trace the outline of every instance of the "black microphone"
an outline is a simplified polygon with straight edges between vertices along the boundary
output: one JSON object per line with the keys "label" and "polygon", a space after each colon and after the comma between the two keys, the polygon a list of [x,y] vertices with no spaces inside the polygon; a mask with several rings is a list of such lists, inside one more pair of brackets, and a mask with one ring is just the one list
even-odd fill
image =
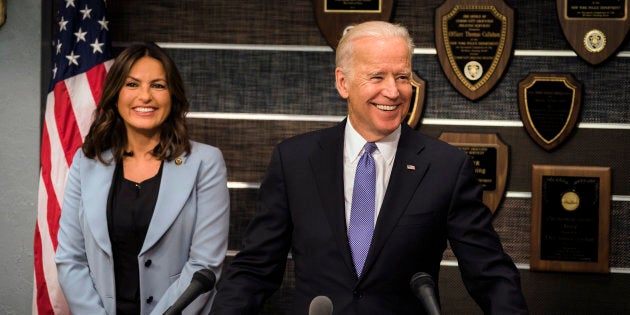
{"label": "black microphone", "polygon": [[440,309],[434,291],[434,282],[432,278],[428,273],[422,272],[418,272],[412,276],[410,283],[411,290],[418,299],[420,299],[428,315],[440,315]]}
{"label": "black microphone", "polygon": [[216,281],[216,277],[213,272],[208,269],[203,269],[195,272],[192,277],[190,284],[187,288],[176,301],[174,304],[165,311],[164,315],[180,315],[183,309],[184,309],[200,295],[209,291],[212,290]]}
{"label": "black microphone", "polygon": [[316,296],[311,302],[309,308],[309,315],[332,315],[333,311],[333,305],[331,299],[325,296]]}

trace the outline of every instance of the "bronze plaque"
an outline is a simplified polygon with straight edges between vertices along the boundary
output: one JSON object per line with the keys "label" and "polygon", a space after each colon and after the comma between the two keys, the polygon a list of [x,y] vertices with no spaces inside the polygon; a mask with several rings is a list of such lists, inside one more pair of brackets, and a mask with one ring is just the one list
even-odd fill
{"label": "bronze plaque", "polygon": [[477,178],[483,187],[483,203],[494,213],[498,207],[504,195],[508,171],[509,151],[508,145],[501,141],[497,134],[454,133],[443,132],[439,137],[439,139],[457,147],[469,155],[473,161]]}
{"label": "bronze plaque", "polygon": [[411,102],[409,112],[406,118],[407,124],[412,128],[416,128],[421,118],[423,112],[425,100],[426,92],[426,82],[421,78],[414,73],[412,75],[411,82],[413,93],[411,98]]}
{"label": "bronze plaque", "polygon": [[335,50],[346,27],[350,25],[372,20],[389,21],[393,10],[393,0],[313,0],[315,12],[315,17],[320,31],[330,46]]}
{"label": "bronze plaque", "polygon": [[437,53],[443,70],[447,78],[460,93],[471,100],[475,100],[483,96],[494,87],[503,74],[511,55],[514,32],[514,15],[513,10],[501,0],[471,0],[467,1],[455,0],[448,0],[437,9],[435,16],[435,40]]}
{"label": "bronze plaque", "polygon": [[549,152],[565,141],[575,127],[580,112],[582,95],[582,85],[569,74],[532,73],[518,83],[518,93],[519,111],[523,124],[531,138],[540,146]]}
{"label": "bronze plaque", "polygon": [[609,272],[609,243],[611,186],[611,168],[605,167],[532,165],[531,238],[531,248],[530,265],[532,270],[543,271],[591,272],[605,273]]}
{"label": "bronze plaque", "polygon": [[596,65],[604,61],[616,52],[623,42],[630,27],[630,21],[628,17],[628,0],[557,0],[556,4],[559,21],[565,37],[577,55],[591,64]]}

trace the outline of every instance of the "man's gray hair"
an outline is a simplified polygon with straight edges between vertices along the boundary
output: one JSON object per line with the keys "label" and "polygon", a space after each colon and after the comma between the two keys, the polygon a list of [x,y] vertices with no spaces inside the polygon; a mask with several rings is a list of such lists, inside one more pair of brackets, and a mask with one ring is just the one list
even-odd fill
{"label": "man's gray hair", "polygon": [[409,61],[411,59],[415,45],[406,27],[399,24],[394,24],[382,21],[369,21],[354,25],[348,26],[339,42],[336,51],[336,66],[342,69],[345,74],[351,76],[352,70],[352,61],[354,50],[354,43],[356,39],[363,37],[390,38],[395,37],[400,37],[407,42],[409,54]]}

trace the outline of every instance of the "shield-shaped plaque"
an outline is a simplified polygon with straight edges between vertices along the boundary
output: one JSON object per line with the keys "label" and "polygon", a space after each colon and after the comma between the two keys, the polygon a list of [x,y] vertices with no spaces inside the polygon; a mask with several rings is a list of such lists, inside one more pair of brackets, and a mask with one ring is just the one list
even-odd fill
{"label": "shield-shaped plaque", "polygon": [[408,125],[415,129],[419,122],[422,115],[424,106],[426,92],[426,85],[425,81],[414,73],[413,72],[411,83],[413,90],[409,112],[406,119]]}
{"label": "shield-shaped plaque", "polygon": [[475,100],[483,96],[494,87],[501,77],[511,56],[514,31],[514,15],[513,10],[501,0],[471,0],[467,1],[453,0],[448,0],[436,9],[435,20],[435,41],[437,53],[443,70],[447,78],[460,93],[471,100]]}
{"label": "shield-shaped plaque", "polygon": [[540,146],[549,152],[566,140],[575,126],[580,113],[582,94],[582,85],[570,74],[532,73],[518,83],[518,93],[519,111],[523,124],[531,138]]}
{"label": "shield-shaped plaque", "polygon": [[330,46],[335,50],[345,28],[349,25],[363,22],[373,20],[389,21],[393,10],[393,0],[367,0],[355,1],[333,0],[313,0],[315,12],[315,17],[320,31]]}
{"label": "shield-shaped plaque", "polygon": [[565,37],[578,56],[593,65],[599,64],[614,54],[623,42],[630,28],[630,20],[628,16],[629,0],[556,0],[559,21]]}
{"label": "shield-shaped plaque", "polygon": [[470,156],[473,161],[477,178],[483,187],[483,203],[494,213],[498,207],[504,195],[508,173],[509,151],[508,145],[503,142],[497,134],[457,133],[452,133],[444,132],[438,138],[459,148]]}

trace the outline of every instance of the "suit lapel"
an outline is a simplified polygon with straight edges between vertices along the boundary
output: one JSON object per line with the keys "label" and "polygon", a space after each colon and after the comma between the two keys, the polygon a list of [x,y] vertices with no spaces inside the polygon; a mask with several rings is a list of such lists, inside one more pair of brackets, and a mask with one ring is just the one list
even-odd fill
{"label": "suit lapel", "polygon": [[348,268],[354,272],[354,269],[347,236],[345,213],[343,174],[343,157],[344,135],[346,121],[344,120],[337,126],[325,131],[319,142],[319,147],[314,151],[310,157],[310,161],[312,169],[317,185],[319,196],[325,211],[326,216],[334,234],[337,245]]}
{"label": "suit lapel", "polygon": [[[86,170],[82,170],[81,177],[83,194],[83,205],[86,219],[93,237],[100,248],[110,256],[112,256],[111,242],[109,236],[107,214],[107,206],[109,193],[111,186],[116,165],[113,161],[110,165],[106,165],[95,159],[89,159],[85,158],[85,163],[80,166]],[[103,157],[106,161],[112,158],[111,152],[107,151],[103,153]]]}
{"label": "suit lapel", "polygon": [[182,163],[178,165],[173,161],[164,161],[157,202],[155,207],[142,249],[140,251],[140,256],[153,246],[163,235],[175,220],[183,208],[193,190],[195,182],[198,164],[182,156],[177,159],[181,159]]}
{"label": "suit lapel", "polygon": [[424,147],[422,140],[416,136],[412,129],[403,123],[402,130],[388,186],[378,217],[371,246],[364,267],[364,274],[371,266],[376,259],[406,208],[429,166],[429,164],[421,159],[420,154]]}

